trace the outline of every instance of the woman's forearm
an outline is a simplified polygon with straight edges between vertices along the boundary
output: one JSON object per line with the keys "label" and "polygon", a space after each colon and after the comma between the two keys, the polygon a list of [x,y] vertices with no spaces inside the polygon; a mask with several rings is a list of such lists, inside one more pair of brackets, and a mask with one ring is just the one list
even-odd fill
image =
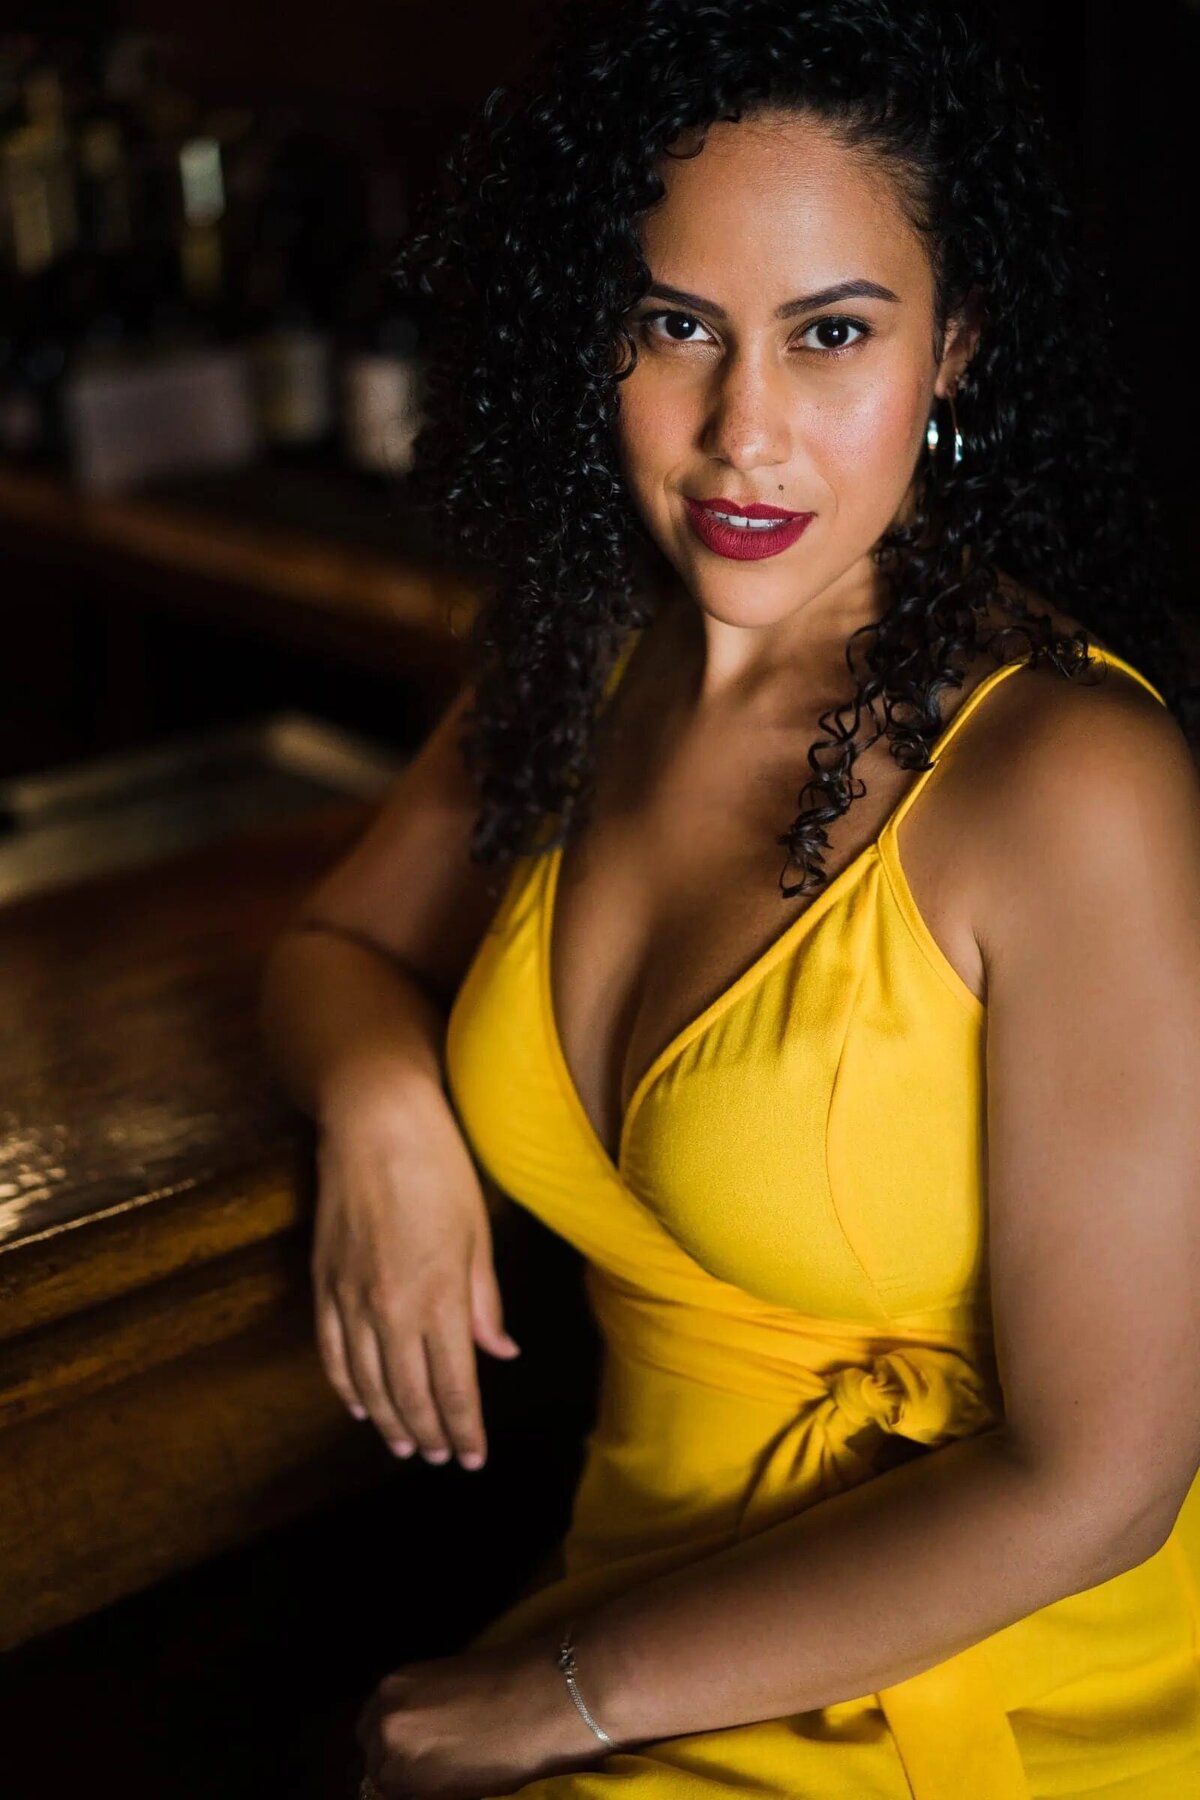
{"label": "woman's forearm", "polygon": [[1100,1583],[1151,1555],[1161,1541],[1160,1522],[1112,1517],[1099,1490],[1092,1501],[1057,1493],[1012,1457],[998,1432],[988,1432],[938,1448],[701,1560],[649,1581],[579,1617],[576,1634],[581,1688],[596,1717],[621,1743],[630,1744],[774,1718],[868,1695],[918,1673],[1057,1599]]}
{"label": "woman's forearm", "polygon": [[392,1094],[427,1087],[441,1094],[445,1016],[443,1010],[407,972],[381,950],[328,931],[291,928],[279,935],[268,956],[259,993],[259,1029],[273,1070],[294,1104],[318,1120],[347,1093],[359,1097],[373,1087]]}

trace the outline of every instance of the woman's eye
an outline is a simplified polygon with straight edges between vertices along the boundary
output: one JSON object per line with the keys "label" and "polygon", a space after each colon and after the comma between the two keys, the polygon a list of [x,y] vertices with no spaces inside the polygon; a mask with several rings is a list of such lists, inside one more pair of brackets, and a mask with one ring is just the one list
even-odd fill
{"label": "woman's eye", "polygon": [[682,344],[703,341],[694,334],[698,331],[702,332],[706,329],[692,316],[679,312],[661,311],[642,315],[642,322],[647,328],[661,322],[664,330],[650,333],[656,340]]}
{"label": "woman's eye", "polygon": [[[801,335],[805,337],[812,333],[826,333],[826,341],[820,342],[813,347],[826,354],[835,355],[844,350],[852,348],[871,334],[871,328],[863,322],[840,316],[829,316],[813,322]],[[849,332],[859,333],[858,337],[846,338]],[[835,341],[827,341],[830,335]]]}
{"label": "woman's eye", "polygon": [[[807,346],[828,358],[853,348],[872,334],[872,328],[863,321],[839,315],[830,315],[812,322],[801,334],[802,339],[820,333],[822,341]],[[677,311],[658,311],[641,315],[640,322],[648,336],[655,342],[681,345],[712,342],[706,329],[694,316]]]}

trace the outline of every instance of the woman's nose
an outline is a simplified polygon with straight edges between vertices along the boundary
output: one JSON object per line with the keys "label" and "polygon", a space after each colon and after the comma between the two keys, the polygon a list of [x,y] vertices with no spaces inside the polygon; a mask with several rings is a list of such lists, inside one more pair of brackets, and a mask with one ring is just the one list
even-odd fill
{"label": "woman's nose", "polygon": [[715,378],[703,433],[702,449],[715,458],[739,469],[781,463],[790,458],[792,442],[792,413],[795,397],[785,371],[746,356],[736,356],[727,361]]}

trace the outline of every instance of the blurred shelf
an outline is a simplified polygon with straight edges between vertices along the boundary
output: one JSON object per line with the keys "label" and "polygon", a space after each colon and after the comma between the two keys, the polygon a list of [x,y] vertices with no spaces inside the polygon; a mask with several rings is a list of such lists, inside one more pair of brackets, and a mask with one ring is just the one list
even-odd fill
{"label": "blurred shelf", "polygon": [[473,569],[466,560],[452,558],[438,542],[428,522],[408,500],[403,480],[375,480],[334,464],[312,465],[264,462],[242,468],[175,476],[143,486],[138,492],[141,500],[169,505],[231,523],[301,532],[354,551],[382,556],[391,561],[470,578]]}
{"label": "blurred shelf", "polygon": [[42,568],[82,572],[98,590],[175,609],[199,610],[246,630],[278,637],[297,647],[336,652],[348,661],[452,681],[463,668],[463,641],[477,604],[483,574],[438,552],[399,492],[370,484],[343,470],[262,465],[219,474],[176,479],[121,497],[84,495],[59,473],[0,468],[0,545]]}

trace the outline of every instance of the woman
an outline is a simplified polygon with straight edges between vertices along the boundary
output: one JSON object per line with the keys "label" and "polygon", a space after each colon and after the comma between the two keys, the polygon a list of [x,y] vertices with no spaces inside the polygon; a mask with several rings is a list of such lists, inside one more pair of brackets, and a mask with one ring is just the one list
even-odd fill
{"label": "woman", "polygon": [[972,13],[886,0],[630,0],[572,8],[525,90],[495,96],[460,147],[439,209],[405,247],[402,272],[425,293],[436,336],[418,478],[425,498],[502,571],[478,623],[473,677],[357,847],[311,894],[275,954],[269,1012],[276,1058],[321,1124],[321,1191],[314,1256],[319,1340],[334,1387],[401,1452],[483,1454],[472,1347],[508,1355],[476,1165],[582,1251],[606,1361],[561,1568],[454,1655],[389,1674],[363,1713],[368,1793],[456,1796],[989,1800],[1082,1794],[1164,1800],[1200,1792],[1196,1470],[1199,1445],[1200,813],[1155,542],[1090,276],[1080,272],[1028,93]]}

